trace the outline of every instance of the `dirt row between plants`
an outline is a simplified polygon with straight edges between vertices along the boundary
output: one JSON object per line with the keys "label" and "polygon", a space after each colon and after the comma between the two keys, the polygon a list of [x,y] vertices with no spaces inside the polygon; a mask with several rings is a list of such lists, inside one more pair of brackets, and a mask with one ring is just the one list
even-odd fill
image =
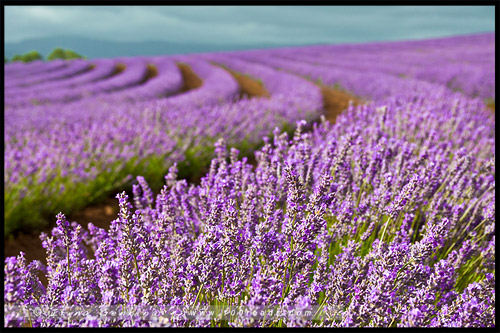
{"label": "dirt row between plants", "polygon": [[158,71],[156,66],[152,64],[148,64],[146,67],[146,72],[143,78],[138,84],[139,85],[141,85],[145,83],[149,80],[157,76],[158,75]]}
{"label": "dirt row between plants", "polygon": [[362,100],[346,92],[323,85],[317,84],[320,87],[323,98],[323,105],[326,119],[332,123],[335,123],[337,118],[342,112],[348,108],[351,102],[356,106],[362,104],[363,102]]}
{"label": "dirt row between plants", "polygon": [[486,104],[486,106],[491,110],[494,115],[495,113],[495,102],[493,101]]}
{"label": "dirt row between plants", "polygon": [[[320,84],[308,78],[302,77],[305,79],[317,85],[321,90],[323,98],[323,107],[326,119],[333,123],[335,123],[337,116],[349,107],[349,103],[352,102],[356,106],[362,104],[362,100],[347,92],[332,88],[323,84]],[[221,64],[213,63],[215,65],[224,69],[232,75],[237,81],[240,87],[240,98],[245,97],[255,97],[270,98],[271,94],[266,89],[263,84],[247,75],[235,71]]]}
{"label": "dirt row between plants", "polygon": [[196,89],[202,86],[203,82],[201,78],[192,70],[190,66],[184,63],[177,63],[177,65],[181,73],[183,80],[183,85],[180,91],[180,93],[186,92],[190,90]]}
{"label": "dirt row between plants", "polygon": [[247,75],[232,70],[226,66],[216,63],[212,63],[212,64],[221,68],[225,70],[233,76],[233,77],[238,83],[240,89],[240,93],[239,97],[240,99],[245,98],[251,98],[255,97],[264,98],[270,98],[271,94],[267,90],[262,83],[255,79],[254,79]]}
{"label": "dirt row between plants", "polygon": [[[102,228],[108,228],[111,220],[115,219],[119,210],[118,207],[118,199],[110,197],[100,204],[90,206],[67,217],[68,221],[75,221],[85,227],[87,227],[88,222],[92,222],[96,226]],[[19,255],[19,251],[25,252],[25,256],[28,261],[35,260],[39,260],[45,264],[45,251],[41,245],[39,234],[19,232],[15,235],[13,239],[6,239],[4,246],[4,257],[15,256]],[[56,218],[54,217],[51,226],[42,231],[50,235],[52,229],[55,225]]]}
{"label": "dirt row between plants", "polygon": [[126,65],[122,63],[119,63],[115,65],[115,66],[112,73],[109,74],[94,81],[92,82],[95,82],[105,80],[110,78],[121,73],[126,70]]}

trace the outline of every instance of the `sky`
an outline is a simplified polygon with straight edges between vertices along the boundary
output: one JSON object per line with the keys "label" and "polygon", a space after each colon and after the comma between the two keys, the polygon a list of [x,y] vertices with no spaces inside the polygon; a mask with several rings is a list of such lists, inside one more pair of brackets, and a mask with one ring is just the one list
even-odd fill
{"label": "sky", "polygon": [[396,40],[419,39],[485,32],[493,32],[495,23],[494,6],[5,6],[5,42],[17,42],[29,39],[66,35],[113,41],[168,41],[173,42],[239,44],[267,43],[279,45],[296,45],[330,43],[342,43]]}

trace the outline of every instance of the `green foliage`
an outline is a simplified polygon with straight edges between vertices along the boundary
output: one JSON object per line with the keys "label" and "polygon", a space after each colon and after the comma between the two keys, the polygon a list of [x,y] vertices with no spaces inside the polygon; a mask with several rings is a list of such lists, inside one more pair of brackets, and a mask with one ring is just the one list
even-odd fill
{"label": "green foliage", "polygon": [[342,86],[337,82],[333,85],[333,87],[334,89],[339,90],[344,90]]}
{"label": "green foliage", "polygon": [[5,59],[4,63],[8,63],[8,58],[6,57],[3,58]]}
{"label": "green foliage", "polygon": [[[60,210],[69,216],[73,213],[91,204],[96,203],[113,194],[124,190],[130,192],[131,186],[137,175],[141,175],[148,179],[148,183],[154,193],[158,193],[164,184],[164,177],[172,163],[168,163],[170,152],[160,156],[151,155],[142,159],[132,158],[124,164],[120,161],[113,165],[105,167],[98,162],[91,164],[88,168],[95,167],[99,170],[108,170],[101,173],[92,181],[84,183],[75,183],[67,177],[61,175],[64,170],[60,169],[57,176],[49,181],[42,181],[35,179],[34,183],[28,184],[28,180],[8,189],[5,193],[4,204],[5,214],[4,232],[7,237],[17,231],[40,231],[55,221],[54,217]],[[199,183],[200,179],[209,171],[211,161],[214,156],[214,144],[218,138],[206,138],[202,144],[190,145],[185,151],[183,160],[178,162],[178,179],[186,179],[190,182]],[[255,143],[248,137],[240,142],[229,143],[228,146],[237,148],[240,152],[239,157],[247,157],[250,161],[254,161],[254,151],[262,147],[264,142]],[[296,128],[292,124],[284,122],[279,125],[291,138]],[[30,187],[30,195],[25,193],[27,187]],[[180,140],[178,144],[181,148],[185,143]],[[273,140],[272,133],[268,133],[271,139]]]}
{"label": "green foliage", "polygon": [[64,60],[79,59],[85,59],[87,58],[79,54],[74,51],[69,49],[56,48],[47,56],[47,60],[64,59]]}
{"label": "green foliage", "polygon": [[26,62],[30,62],[36,60],[43,60],[43,58],[41,54],[37,51],[35,50],[33,50],[26,53],[22,56],[23,60],[21,61]]}
{"label": "green foliage", "polygon": [[67,60],[72,59],[86,59],[86,57],[75,52],[75,51],[68,49],[65,50],[65,55]]}
{"label": "green foliage", "polygon": [[56,48],[47,56],[47,60],[61,59],[65,59],[65,53],[63,49],[61,48]]}
{"label": "green foliage", "polygon": [[11,60],[11,61],[15,62],[13,61],[23,61],[22,55],[17,54],[13,56]]}
{"label": "green foliage", "polygon": [[[106,166],[107,171],[98,174],[94,180],[85,183],[74,182],[67,176],[63,176],[62,168],[58,170],[57,176],[49,181],[42,182],[37,179],[35,181],[38,185],[31,185],[29,195],[25,195],[25,189],[28,185],[27,181],[9,189],[4,198],[5,213],[4,234],[8,236],[19,230],[39,232],[55,221],[54,217],[57,212],[62,211],[69,215],[91,204],[101,201],[110,195],[125,190],[130,192],[132,183],[137,175],[144,175],[148,177],[160,174],[164,175],[171,165],[164,163],[169,154],[161,156],[150,156],[140,161],[136,156],[127,161],[123,167],[121,160],[110,166]],[[97,163],[90,165],[100,169],[105,169],[101,164]]]}
{"label": "green foliage", "polygon": [[495,99],[491,98],[487,98],[485,101],[486,106],[493,110],[494,112],[495,108]]}
{"label": "green foliage", "polygon": [[41,54],[37,51],[36,50],[32,50],[22,55],[17,54],[13,56],[12,61],[16,61],[29,62],[37,60],[43,60],[43,58]]}

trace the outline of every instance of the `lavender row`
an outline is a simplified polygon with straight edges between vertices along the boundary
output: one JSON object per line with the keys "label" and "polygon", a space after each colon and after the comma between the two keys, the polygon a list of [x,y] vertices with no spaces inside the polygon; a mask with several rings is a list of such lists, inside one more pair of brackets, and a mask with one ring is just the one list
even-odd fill
{"label": "lavender row", "polygon": [[404,42],[356,45],[324,46],[299,48],[292,52],[277,50],[276,54],[284,55],[292,59],[325,65],[375,72],[379,72],[406,77],[413,77],[450,86],[454,89],[459,90],[472,97],[494,98],[494,78],[495,74],[494,67],[495,56],[494,49],[494,34],[486,34],[477,36],[440,39],[414,42]]}
{"label": "lavender row", "polygon": [[[374,100],[380,100],[388,97],[393,96],[402,91],[414,91],[414,87],[419,84],[414,80],[406,80],[387,74],[383,74],[375,72],[370,72],[353,70],[309,64],[304,62],[275,58],[271,57],[266,53],[257,55],[253,54],[246,55],[242,53],[241,57],[247,59],[252,59],[266,65],[288,71],[294,74],[320,82],[330,86],[340,86],[341,88],[361,97]],[[442,86],[436,86],[439,90]]]}
{"label": "lavender row", "polygon": [[185,105],[192,105],[196,107],[216,105],[226,101],[233,100],[237,97],[239,90],[238,84],[234,78],[225,71],[210,64],[203,60],[187,56],[179,56],[172,58],[176,61],[186,63],[203,82],[202,86],[196,89],[168,98],[168,106],[175,107],[182,107]]}
{"label": "lavender row", "polygon": [[[24,92],[16,93],[10,98],[6,100],[6,104],[10,107],[14,106],[19,107],[28,107],[33,104],[66,103],[94,95],[103,94],[127,88],[140,83],[146,75],[146,65],[145,60],[137,58],[138,59],[130,59],[116,60],[116,64],[121,64],[126,68],[123,72],[103,80],[89,82],[76,88],[69,87],[61,89],[50,89],[47,91],[27,93]],[[108,75],[114,72],[114,67],[108,66],[105,71]]]}
{"label": "lavender row", "polygon": [[[461,91],[470,97],[494,98],[495,94],[494,90],[495,84],[494,63],[494,54],[480,64],[470,64],[468,58],[458,60],[445,58],[441,52],[439,55],[430,56],[426,54],[415,59],[413,64],[409,64],[399,60],[395,66],[396,59],[406,59],[411,57],[402,52],[398,52],[394,54],[389,54],[385,56],[380,54],[371,55],[371,57],[361,57],[349,54],[340,57],[329,55],[325,55],[324,60],[315,55],[301,56],[292,55],[291,59],[302,62],[307,62],[322,65],[358,71],[364,71],[377,72],[399,76],[404,78],[411,77],[426,81],[444,84],[452,89]],[[343,57],[347,58],[343,61]]]}
{"label": "lavender row", "polygon": [[[319,88],[306,80],[288,73],[278,71],[262,64],[243,61],[235,58],[222,55],[204,56],[215,62],[223,65],[234,71],[256,78],[261,81],[264,87],[269,91],[273,98],[277,98],[282,95],[287,100],[286,104],[293,108],[302,108],[306,110],[316,110],[322,108],[322,96]],[[311,101],[309,105],[303,103],[307,100]]]}
{"label": "lavender row", "polygon": [[111,76],[116,69],[116,63],[114,59],[98,59],[88,63],[95,68],[90,71],[76,76],[68,77],[70,78],[54,81],[50,81],[44,82],[32,87],[18,87],[10,88],[5,91],[6,96],[29,92],[32,94],[38,93],[39,94],[45,90],[54,88],[63,89],[72,88],[79,85],[92,82]]}
{"label": "lavender row", "polygon": [[77,59],[78,60],[69,61],[65,67],[58,68],[58,70],[54,70],[47,73],[43,73],[36,75],[30,76],[28,80],[25,78],[23,83],[18,85],[22,87],[35,86],[40,83],[48,81],[63,79],[76,75],[91,69],[89,62],[87,60],[83,60]]}
{"label": "lavender row", "polygon": [[[179,92],[183,84],[183,78],[178,68],[175,63],[171,58],[163,57],[157,57],[156,59],[152,59],[148,66],[152,66],[157,73],[157,76],[149,79],[146,83],[116,93],[118,100],[125,98],[134,100],[138,99],[142,100],[166,97]],[[110,98],[114,96],[106,96]]]}
{"label": "lavender row", "polygon": [[10,63],[4,65],[6,82],[6,86],[13,86],[25,83],[32,77],[41,75],[57,70],[65,68],[68,64],[68,62],[61,60],[55,60],[49,62],[39,61],[35,61],[28,63],[20,63],[16,62]]}
{"label": "lavender row", "polygon": [[51,81],[31,87],[26,87],[6,89],[4,102],[6,106],[10,107],[14,106],[19,107],[25,107],[42,103],[43,104],[59,102],[67,102],[81,98],[82,94],[81,90],[87,85],[100,80],[105,79],[113,75],[116,70],[116,64],[114,60],[106,59],[102,59],[91,64],[96,67],[90,71],[64,80]]}

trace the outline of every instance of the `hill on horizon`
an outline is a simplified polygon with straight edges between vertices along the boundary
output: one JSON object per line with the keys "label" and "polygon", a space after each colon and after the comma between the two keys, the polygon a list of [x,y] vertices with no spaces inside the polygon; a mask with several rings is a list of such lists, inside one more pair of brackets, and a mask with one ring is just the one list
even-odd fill
{"label": "hill on horizon", "polygon": [[8,59],[12,58],[15,54],[23,54],[32,50],[36,50],[41,53],[44,58],[56,47],[60,47],[66,49],[71,49],[85,56],[90,59],[99,58],[106,58],[136,56],[149,56],[196,53],[225,51],[268,48],[288,46],[289,45],[263,44],[252,44],[196,43],[186,43],[159,41],[129,42],[122,42],[99,40],[75,36],[58,36],[25,40],[18,42],[5,42],[4,54]]}

